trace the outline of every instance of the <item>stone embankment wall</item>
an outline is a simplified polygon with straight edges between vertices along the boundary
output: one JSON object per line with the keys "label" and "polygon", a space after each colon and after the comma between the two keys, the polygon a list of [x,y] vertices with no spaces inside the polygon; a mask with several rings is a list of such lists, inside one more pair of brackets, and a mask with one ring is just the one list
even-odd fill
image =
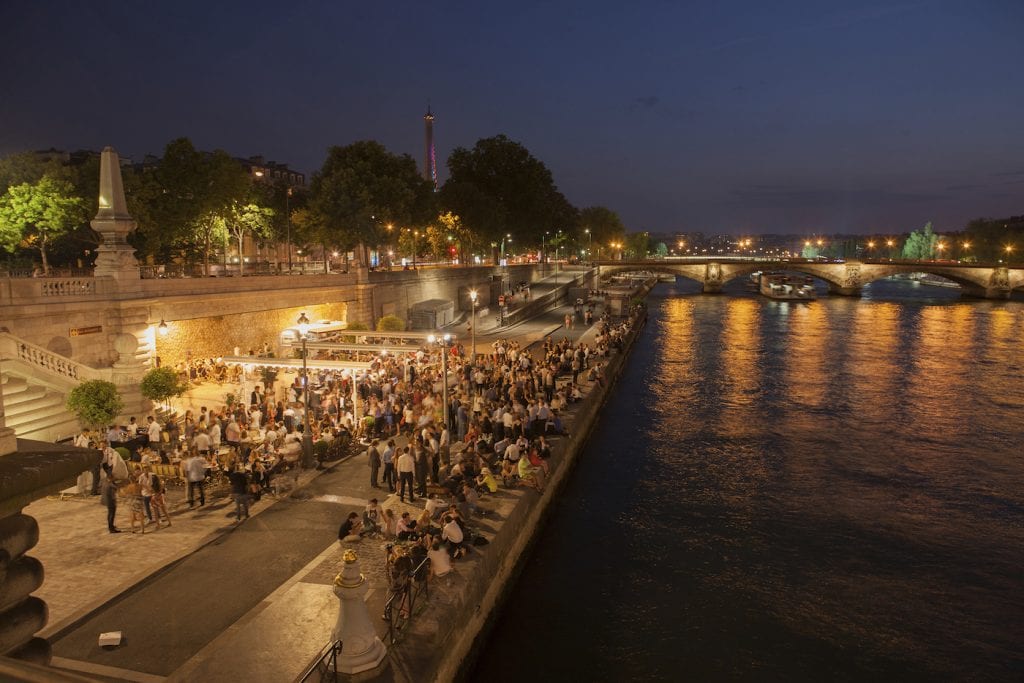
{"label": "stone embankment wall", "polygon": [[[595,386],[573,411],[572,421],[567,426],[571,436],[556,445],[551,461],[552,473],[543,494],[537,499],[524,497],[502,523],[501,529],[487,548],[462,597],[461,613],[451,620],[447,632],[437,632],[437,642],[447,642],[445,653],[434,675],[423,680],[452,681],[465,676],[473,663],[475,652],[491,621],[497,615],[501,602],[517,576],[519,569],[545,518],[576,464],[602,408],[627,360],[634,341],[643,328],[647,316],[644,312],[636,321],[634,327],[624,341],[623,350],[606,360],[604,387]],[[652,283],[641,289],[640,296],[648,292]]]}

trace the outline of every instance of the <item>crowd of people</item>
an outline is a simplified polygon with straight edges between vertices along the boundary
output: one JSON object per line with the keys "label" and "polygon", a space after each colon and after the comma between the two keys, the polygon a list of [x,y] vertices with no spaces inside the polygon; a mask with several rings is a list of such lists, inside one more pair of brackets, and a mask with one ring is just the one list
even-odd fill
{"label": "crowd of people", "polygon": [[[369,499],[362,515],[351,511],[338,529],[339,542],[354,543],[367,535],[388,540],[388,568],[391,592],[404,605],[403,595],[423,571],[428,576],[442,576],[451,571],[451,562],[465,556],[475,543],[487,542],[475,529],[475,519],[487,510],[486,499],[505,487],[528,486],[542,493],[550,471],[551,439],[566,434],[559,413],[582,396],[581,385],[601,383],[607,356],[620,346],[633,321],[614,322],[606,315],[599,318],[593,345],[548,336],[535,354],[525,350],[516,341],[496,340],[488,353],[476,357],[455,346],[449,359],[449,421],[445,423],[436,352],[424,351],[419,364],[395,356],[381,362],[375,381],[367,387],[371,419],[366,422],[369,485],[415,504],[421,497],[425,504],[419,515],[382,508],[377,498]],[[446,445],[451,458],[443,458]]]}

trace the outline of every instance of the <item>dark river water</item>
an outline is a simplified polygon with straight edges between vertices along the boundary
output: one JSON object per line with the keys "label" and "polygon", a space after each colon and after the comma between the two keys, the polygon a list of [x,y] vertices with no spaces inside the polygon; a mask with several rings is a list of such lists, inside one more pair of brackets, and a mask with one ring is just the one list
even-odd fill
{"label": "dark river water", "polygon": [[784,303],[753,296],[736,282],[721,296],[698,295],[694,284],[659,285],[649,297],[650,319],[587,447],[482,652],[474,681],[875,680],[1024,680],[1024,301],[959,300],[957,291],[887,280],[866,287],[863,298],[824,297],[813,303]]}

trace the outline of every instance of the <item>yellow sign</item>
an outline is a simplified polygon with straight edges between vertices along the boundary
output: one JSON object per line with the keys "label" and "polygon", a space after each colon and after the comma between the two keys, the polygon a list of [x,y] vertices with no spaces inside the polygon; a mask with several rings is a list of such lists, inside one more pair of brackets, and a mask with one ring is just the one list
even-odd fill
{"label": "yellow sign", "polygon": [[100,333],[102,330],[102,326],[89,326],[91,327],[70,328],[69,333],[69,337],[75,337],[90,334]]}

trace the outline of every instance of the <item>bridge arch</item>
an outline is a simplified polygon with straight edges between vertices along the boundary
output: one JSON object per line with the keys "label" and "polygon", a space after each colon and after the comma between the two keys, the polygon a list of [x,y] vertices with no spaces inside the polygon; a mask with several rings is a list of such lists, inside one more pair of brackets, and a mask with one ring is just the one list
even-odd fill
{"label": "bridge arch", "polygon": [[885,261],[807,262],[801,260],[783,261],[755,261],[723,258],[691,261],[651,260],[639,261],[606,261],[597,263],[600,276],[629,272],[666,273],[687,278],[702,284],[704,292],[718,292],[726,282],[759,270],[783,270],[817,278],[827,283],[830,293],[842,295],[857,295],[865,285],[895,274],[921,272],[943,277],[959,285],[964,295],[988,298],[1007,298],[1012,290],[1024,288],[1024,268],[999,265],[979,265],[958,263]]}

